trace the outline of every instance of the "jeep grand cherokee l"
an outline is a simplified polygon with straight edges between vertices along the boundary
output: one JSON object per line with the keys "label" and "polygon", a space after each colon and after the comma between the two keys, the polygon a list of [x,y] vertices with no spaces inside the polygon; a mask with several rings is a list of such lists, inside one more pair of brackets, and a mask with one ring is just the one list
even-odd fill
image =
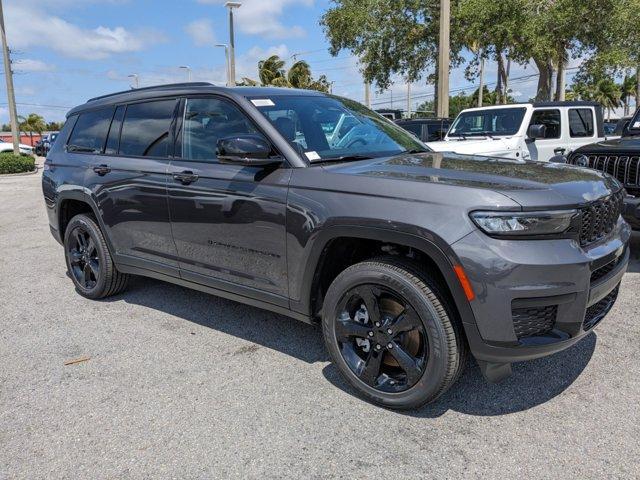
{"label": "jeep grand cherokee l", "polygon": [[537,358],[565,349],[586,336],[613,306],[628,259],[629,226],[620,218],[623,191],[617,180],[600,172],[562,165],[433,152],[412,135],[356,102],[318,92],[267,88],[222,88],[198,82],[134,90],[96,98],[70,111],[64,127],[47,158],[43,174],[43,190],[52,234],[64,247],[67,268],[79,294],[94,300],[123,292],[130,274],[154,277],[322,325],[327,350],[344,377],[366,398],[390,408],[413,408],[437,398],[457,380],[471,352],[487,379],[497,381],[509,374],[511,362]]}

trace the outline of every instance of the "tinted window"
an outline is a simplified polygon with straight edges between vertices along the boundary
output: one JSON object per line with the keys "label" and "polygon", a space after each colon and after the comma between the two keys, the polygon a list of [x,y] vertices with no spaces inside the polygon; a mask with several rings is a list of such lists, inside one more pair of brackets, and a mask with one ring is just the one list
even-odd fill
{"label": "tinted window", "polygon": [[418,123],[400,123],[402,124],[397,124],[399,125],[406,130],[413,133],[414,134],[419,138],[421,138],[422,134],[422,125]]}
{"label": "tinted window", "polygon": [[526,111],[526,108],[492,108],[482,110],[461,112],[454,122],[448,134],[453,137],[464,136],[510,135],[516,134],[520,128]]}
{"label": "tinted window", "polygon": [[430,125],[428,127],[428,140],[429,142],[442,140],[446,135],[449,125],[450,124],[443,123],[442,124]]}
{"label": "tinted window", "polygon": [[125,106],[117,106],[109,131],[105,150],[105,154],[112,155],[117,154],[118,150],[121,126],[125,111]]}
{"label": "tinted window", "polygon": [[107,133],[113,112],[113,107],[82,113],[79,116],[68,143],[67,148],[70,151],[82,152],[101,153],[106,139]]}
{"label": "tinted window", "polygon": [[560,138],[561,134],[561,115],[559,110],[537,110],[533,113],[530,125],[543,125],[546,127],[544,139],[551,139]]}
{"label": "tinted window", "polygon": [[293,146],[310,161],[316,161],[346,157],[361,156],[373,157],[396,154],[409,150],[427,151],[427,149],[419,140],[402,128],[386,120],[357,102],[336,97],[297,95],[280,95],[272,98],[256,97],[254,101],[258,109]]}
{"label": "tinted window", "polygon": [[184,118],[182,142],[182,157],[187,159],[206,160],[216,160],[217,143],[219,139],[235,135],[257,133],[257,131],[243,113],[231,103],[223,100],[211,98],[203,98],[199,99],[187,99]]}
{"label": "tinted window", "polygon": [[594,133],[594,124],[593,113],[591,109],[583,109],[569,109],[569,117],[570,137],[591,137]]}
{"label": "tinted window", "polygon": [[169,131],[176,102],[175,100],[162,100],[142,103],[132,104],[127,106],[121,134],[119,151],[121,155],[139,156],[168,157]]}

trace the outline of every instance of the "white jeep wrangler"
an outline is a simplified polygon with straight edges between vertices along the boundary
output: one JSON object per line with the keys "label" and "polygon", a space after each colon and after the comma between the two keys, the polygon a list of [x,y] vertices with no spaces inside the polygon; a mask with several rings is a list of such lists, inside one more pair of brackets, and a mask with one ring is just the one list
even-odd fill
{"label": "white jeep wrangler", "polygon": [[575,101],[573,102],[545,102],[490,106],[463,110],[455,119],[443,141],[427,143],[434,151],[452,151],[457,153],[504,157],[515,159],[547,161],[556,155],[567,155],[580,146],[604,140],[602,107],[597,102]]}

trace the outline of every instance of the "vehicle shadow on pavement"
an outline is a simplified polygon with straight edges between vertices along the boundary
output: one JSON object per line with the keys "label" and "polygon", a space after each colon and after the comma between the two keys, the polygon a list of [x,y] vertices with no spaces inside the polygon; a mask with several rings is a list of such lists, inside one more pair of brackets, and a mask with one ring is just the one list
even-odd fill
{"label": "vehicle shadow on pavement", "polygon": [[[494,416],[520,412],[544,403],[561,393],[575,381],[587,365],[594,351],[597,337],[593,332],[577,344],[564,351],[542,359],[514,364],[512,376],[497,384],[491,384],[484,379],[475,361],[471,358],[461,378],[441,397],[435,402],[416,410],[401,411],[397,413],[422,418],[431,418],[438,417],[450,410],[471,415],[484,416]],[[336,367],[332,363],[323,369],[324,377],[337,387],[355,396],[354,390],[341,378]]]}
{"label": "vehicle shadow on pavement", "polygon": [[103,300],[103,302],[118,301],[143,306],[169,314],[199,325],[231,335],[270,349],[276,350],[309,363],[328,361],[329,357],[324,348],[320,329],[303,322],[257,308],[179,286],[144,277],[133,277],[126,292]]}

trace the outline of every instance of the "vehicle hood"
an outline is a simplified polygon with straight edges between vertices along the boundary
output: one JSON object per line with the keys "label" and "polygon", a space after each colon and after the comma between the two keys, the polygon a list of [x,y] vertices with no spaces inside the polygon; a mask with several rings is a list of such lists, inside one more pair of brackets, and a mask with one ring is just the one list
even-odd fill
{"label": "vehicle hood", "polygon": [[640,154],[640,136],[627,136],[613,139],[610,138],[604,141],[598,142],[583,146],[576,150],[576,152],[602,153],[616,151],[634,153],[637,155]]}
{"label": "vehicle hood", "polygon": [[[0,144],[0,148],[5,151],[8,150],[12,150],[13,148],[13,143],[11,142],[3,142],[1,143]],[[33,148],[32,146],[24,144],[19,143],[19,148],[22,149],[27,149],[32,150]]]}
{"label": "vehicle hood", "polygon": [[334,165],[324,167],[335,173],[401,180],[426,184],[437,184],[477,189],[491,190],[505,195],[525,208],[576,206],[582,205],[617,191],[623,187],[612,177],[595,170],[557,163],[524,161],[492,157],[463,155],[452,153],[429,152],[416,154],[405,154],[388,157]]}
{"label": "vehicle hood", "polygon": [[497,137],[492,138],[486,137],[482,137],[482,139],[462,139],[452,138],[442,141],[426,143],[433,150],[439,152],[452,152],[475,155],[477,154],[494,155],[498,156],[503,152],[509,152],[517,149],[518,141],[515,137]]}

